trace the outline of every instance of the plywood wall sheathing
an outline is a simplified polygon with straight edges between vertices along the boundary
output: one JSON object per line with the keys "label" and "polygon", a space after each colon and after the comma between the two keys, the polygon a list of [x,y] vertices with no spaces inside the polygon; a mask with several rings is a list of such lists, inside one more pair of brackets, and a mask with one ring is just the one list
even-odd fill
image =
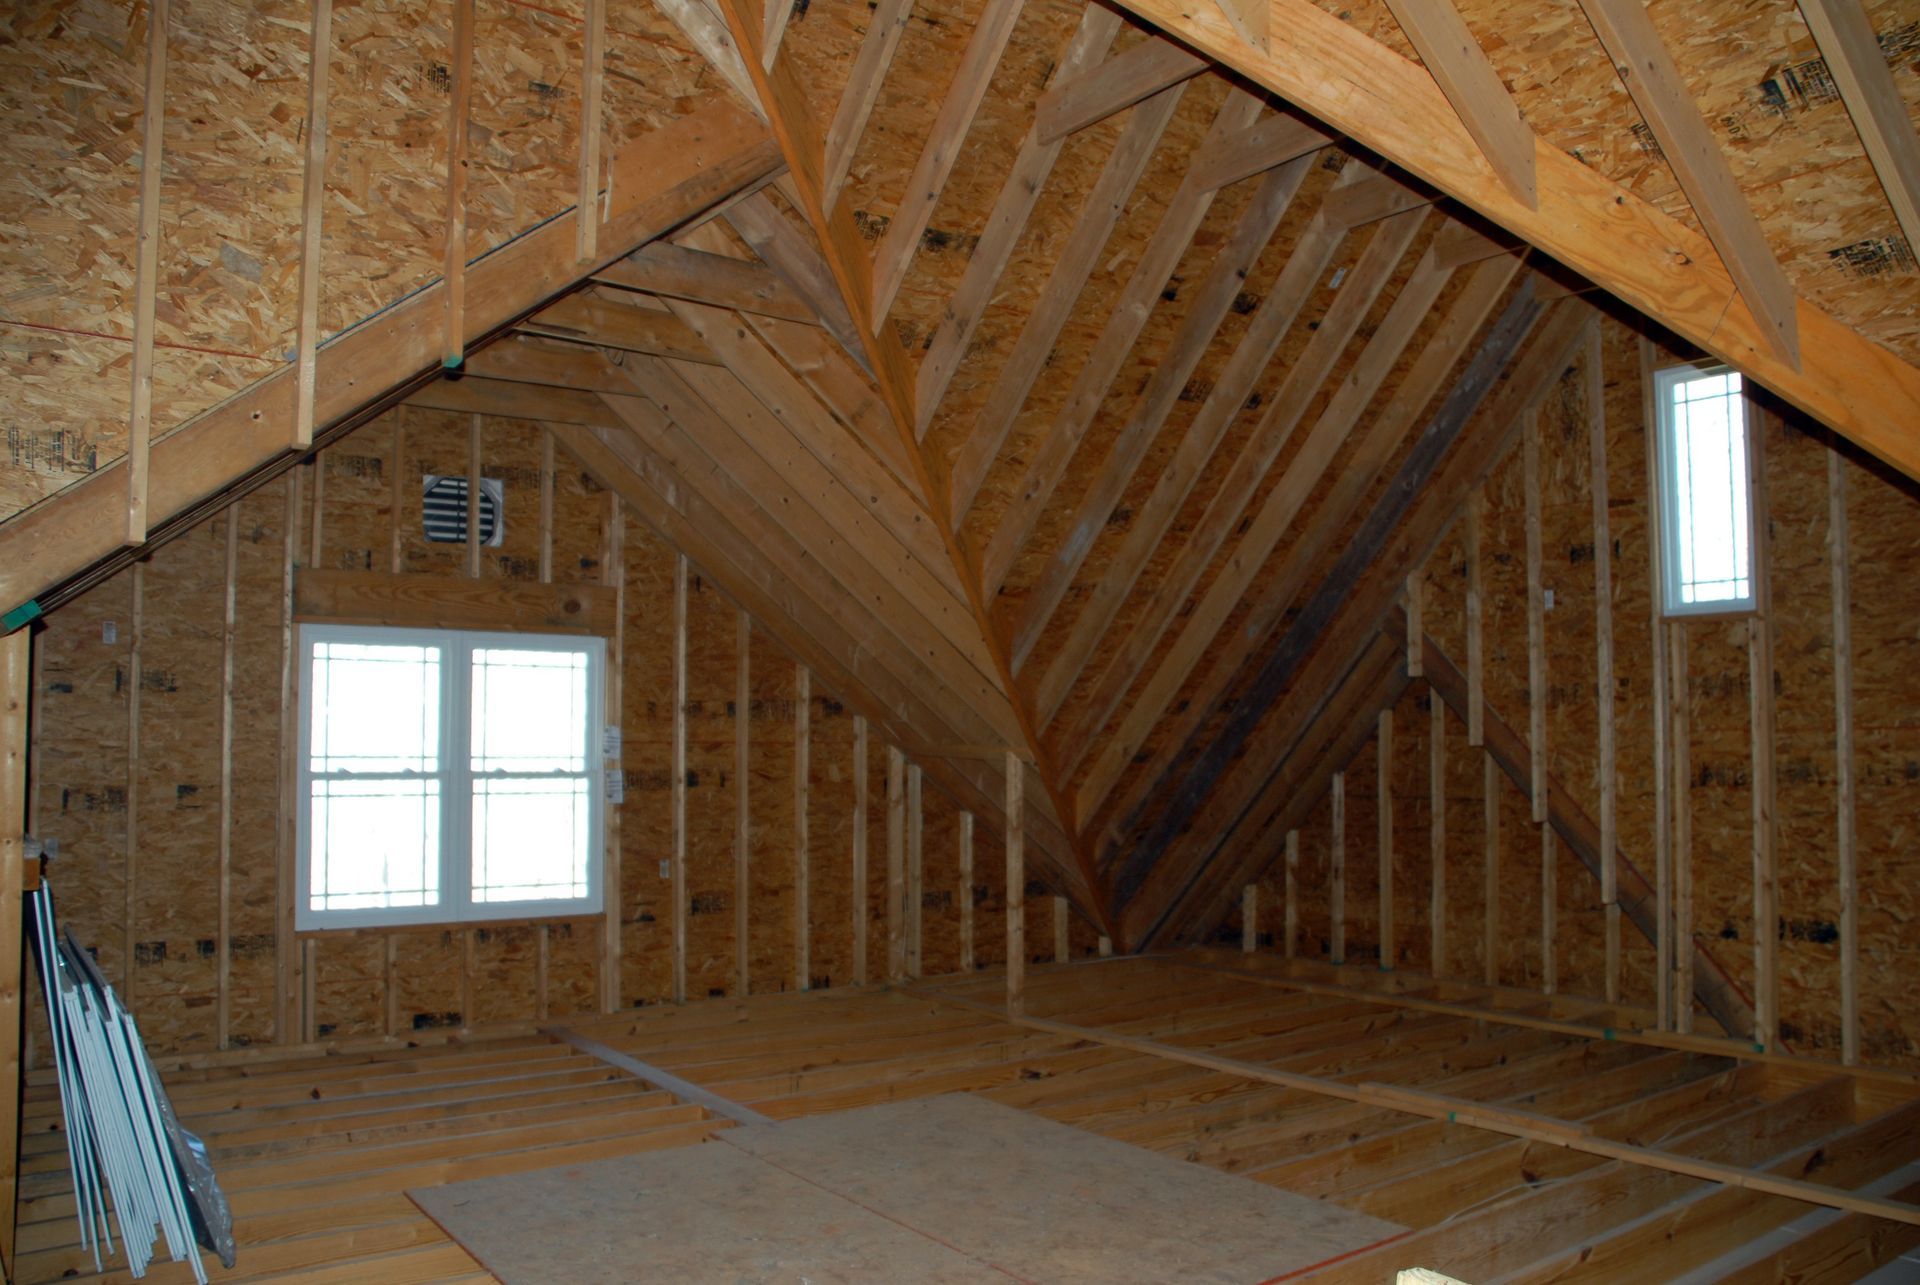
{"label": "plywood wall sheathing", "polygon": [[[1846,1050],[1844,978],[1859,986],[1860,1058],[1884,1064],[1920,1066],[1920,1035],[1895,994],[1916,965],[1904,933],[1892,928],[1906,897],[1905,848],[1870,807],[1896,808],[1920,742],[1904,711],[1920,698],[1907,658],[1920,634],[1910,594],[1902,594],[1885,568],[1910,554],[1920,518],[1915,489],[1761,401],[1754,419],[1768,508],[1774,782],[1775,935],[1781,1039],[1789,1050],[1838,1060]],[[1621,852],[1652,875],[1658,831],[1656,754],[1680,771],[1671,781],[1676,971],[1688,963],[1688,935],[1701,942],[1742,993],[1755,987],[1753,727],[1747,620],[1696,619],[1678,630],[1652,612],[1641,368],[1634,334],[1610,319],[1542,408],[1539,465],[1541,579],[1555,603],[1545,614],[1548,682],[1544,689],[1548,773],[1591,815],[1598,815],[1602,777],[1591,675],[1596,665],[1592,409],[1589,398],[1602,397],[1612,598],[1616,825]],[[1524,798],[1500,781],[1497,830],[1484,826],[1481,756],[1446,730],[1444,972],[1537,988],[1542,983],[1542,860]],[[1484,536],[1486,691],[1491,707],[1516,726],[1528,707],[1524,462],[1517,451],[1496,469],[1488,485]],[[1855,807],[1859,965],[1846,968],[1837,800],[1832,462],[1844,480],[1849,629],[1855,666],[1871,650],[1877,705],[1866,706],[1858,676],[1852,709],[1875,730],[1855,746],[1856,790],[1876,795]],[[1554,956],[1559,990],[1602,997],[1609,987],[1608,919],[1598,880],[1555,845]],[[1427,823],[1432,729],[1413,690],[1400,703],[1393,792],[1396,826]],[[1466,618],[1465,569],[1452,554],[1430,568],[1423,607],[1429,633],[1459,648]],[[1661,992],[1655,944],[1629,927],[1619,937],[1619,998],[1651,1007]],[[1329,815],[1323,803],[1302,835],[1301,924],[1324,925],[1333,886],[1312,855],[1324,847]],[[1348,865],[1349,958],[1370,949],[1361,868]],[[1356,784],[1378,756],[1367,752],[1353,761],[1345,795],[1346,825],[1359,825],[1371,791]],[[1649,622],[1669,647],[1675,699],[1660,701]],[[1431,888],[1425,861],[1395,863],[1395,883]],[[1325,954],[1325,928],[1306,927],[1308,952]],[[1499,842],[1499,877],[1483,881],[1487,851]],[[1262,882],[1278,896],[1284,871],[1276,866]],[[1480,941],[1491,921],[1496,956],[1487,958]],[[1702,1022],[1683,1001],[1674,1025]],[[1862,598],[1861,576],[1874,578],[1877,601]],[[1879,548],[1879,561],[1860,555],[1863,538]],[[1860,521],[1870,512],[1876,531],[1864,538]]]}
{"label": "plywood wall sheathing", "polygon": [[[206,1051],[220,1044],[223,629],[230,539],[233,564],[231,791],[227,813],[226,1042],[239,1047],[277,1039],[280,985],[290,985],[291,1038],[339,1039],[560,1018],[599,1010],[605,933],[600,919],[295,935],[286,960],[276,922],[280,911],[281,599],[289,540],[297,574],[310,564],[316,525],[327,569],[385,568],[395,546],[406,573],[464,574],[470,549],[425,541],[418,501],[421,474],[468,471],[471,417],[404,407],[317,456],[308,485],[267,487],[140,563],[139,666],[134,666],[133,572],[122,573],[53,616],[37,636],[44,653],[36,743],[48,834],[60,838],[65,856],[55,878],[62,914],[113,976],[126,971],[146,1036],[162,1051]],[[735,721],[750,723],[748,964],[756,993],[795,986],[797,802],[806,802],[811,941],[803,984],[826,988],[855,981],[852,933],[857,902],[880,924],[879,889],[853,889],[854,719],[842,700],[814,685],[802,725],[792,659],[691,564],[686,575],[686,990],[692,1000],[730,992],[734,981]],[[549,560],[555,582],[597,579],[612,547],[626,609],[620,645],[625,802],[618,810],[618,1006],[672,999],[671,828],[675,551],[625,515],[617,543],[606,539],[609,496],[576,469],[555,463],[536,424],[487,418],[479,423],[478,473],[505,484],[503,543],[472,548],[481,581],[537,580]],[[933,976],[960,968],[959,905],[975,906],[980,967],[1001,961],[1000,891],[959,885],[956,805],[928,779],[925,804],[922,970]],[[128,784],[138,795],[138,884],[128,922]],[[129,711],[137,689],[142,754],[128,777]],[[808,735],[806,789],[795,785],[795,728]],[[977,838],[979,868],[998,869],[998,835]],[[738,702],[738,660],[747,659],[748,698]]]}
{"label": "plywood wall sheathing", "polygon": [[[39,177],[0,196],[0,261],[10,265],[10,289],[0,325],[0,368],[21,399],[0,473],[0,515],[9,515],[120,456],[126,448],[126,367],[131,343],[138,142],[148,7],[110,2],[69,21],[62,5],[34,3],[11,8],[1,113],[11,123],[0,151],[9,170]],[[292,360],[301,294],[297,277],[306,117],[308,10],[301,5],[234,6],[174,5],[165,105],[158,272],[162,299],[155,335],[153,429],[156,436]],[[330,336],[442,275],[451,30],[445,14],[405,0],[335,12],[318,332]],[[468,239],[477,255],[574,204],[584,21],[578,2],[542,7],[481,0],[475,9]],[[605,113],[610,148],[678,116],[689,96],[728,90],[655,7],[624,9],[607,27]]]}

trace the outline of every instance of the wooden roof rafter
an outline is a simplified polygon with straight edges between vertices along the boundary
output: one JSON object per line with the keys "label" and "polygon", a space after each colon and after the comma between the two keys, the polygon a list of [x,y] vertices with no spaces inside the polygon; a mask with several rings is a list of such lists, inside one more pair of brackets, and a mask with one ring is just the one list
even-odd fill
{"label": "wooden roof rafter", "polygon": [[1811,30],[1853,120],[1869,158],[1909,245],[1920,245],[1920,137],[1908,115],[1870,22],[1859,0],[1800,0],[1798,7]]}
{"label": "wooden roof rafter", "polygon": [[1412,683],[1400,652],[1384,635],[1377,635],[1356,655],[1318,654],[1296,685],[1306,693],[1304,699],[1284,701],[1264,735],[1281,748],[1266,774],[1258,805],[1227,830],[1217,846],[1235,855],[1202,865],[1167,862],[1154,867],[1137,899],[1143,905],[1171,904],[1173,909],[1157,938],[1162,941],[1200,937],[1223,918],[1221,890],[1252,883],[1284,855],[1287,832],[1297,830],[1327,795],[1332,776],[1346,769],[1372,738],[1378,714],[1396,705]]}
{"label": "wooden roof rafter", "polygon": [[[464,332],[469,349],[573,286],[582,272],[594,271],[778,172],[781,156],[758,119],[723,100],[631,141],[612,158],[610,167],[619,177],[612,206],[599,221],[597,259],[584,263],[577,258],[577,209],[548,222],[469,265],[465,274]],[[150,546],[202,517],[211,503],[272,475],[295,461],[287,425],[295,371],[286,366],[152,442],[149,491]],[[57,599],[47,592],[84,575],[89,583],[119,566],[125,499],[125,461],[118,459],[63,492],[57,503],[43,504],[9,519],[0,538],[0,601],[48,609]],[[318,347],[316,356],[315,441],[322,441],[363,420],[369,409],[440,370],[446,285],[438,281]]]}
{"label": "wooden roof rafter", "polygon": [[1098,258],[1180,102],[1185,86],[1183,81],[1158,92],[1135,107],[1080,209],[1038,299],[981,409],[970,426],[950,470],[948,501],[957,525],[965,521],[1075,303],[1098,263]]}
{"label": "wooden roof rafter", "polygon": [[1908,474],[1920,473],[1920,370],[1790,292],[1787,303],[1805,360],[1798,365],[1782,356],[1776,340],[1785,333],[1742,292],[1713,243],[1609,179],[1554,148],[1537,149],[1538,209],[1518,200],[1488,165],[1478,146],[1426,70],[1307,0],[1270,0],[1276,15],[1270,49],[1256,48],[1207,6],[1172,0],[1121,0],[1123,6],[1158,28],[1291,102],[1546,252],[1684,339],[1727,361],[1779,395]]}
{"label": "wooden roof rafter", "polygon": [[1342,289],[1356,291],[1352,302],[1331,309],[1326,339],[1313,338],[1307,354],[1285,375],[1283,384],[1231,468],[1220,499],[1212,500],[1145,609],[1141,621],[1095,683],[1092,698],[1072,725],[1052,728],[1052,722],[1115,621],[1147,563],[1193,491],[1213,455],[1293,327],[1308,293],[1319,284],[1348,230],[1330,221],[1324,204],[1302,232],[1282,273],[1270,290],[1151,493],[1135,514],[1133,528],[1083,603],[1064,642],[1054,652],[1036,686],[1036,702],[1057,746],[1073,771],[1092,748],[1094,734],[1103,727],[1212,558],[1251,491],[1291,434],[1292,419],[1314,394],[1315,373],[1329,369],[1365,285],[1356,290],[1351,276]]}
{"label": "wooden roof rafter", "polygon": [[870,345],[862,336],[827,261],[764,193],[730,207],[725,216],[727,223],[793,291],[807,303],[821,323],[867,374],[875,371]]}
{"label": "wooden roof rafter", "polygon": [[[1201,604],[1219,642],[1203,653],[1204,668],[1189,665],[1185,701],[1164,720],[1163,745],[1127,791],[1116,795],[1111,813],[1132,817],[1168,761],[1168,746],[1186,741],[1225,700],[1235,677],[1287,616],[1310,576],[1333,547],[1349,509],[1358,503],[1412,426],[1414,409],[1381,415],[1362,438],[1348,447],[1348,438],[1373,395],[1373,384],[1410,340],[1420,312],[1436,298],[1446,279],[1425,258],[1395,304],[1407,298],[1416,306],[1395,310],[1327,405],[1311,433],[1261,508],[1235,553],[1234,575],[1217,580]],[[1279,555],[1280,536],[1292,528],[1323,479],[1331,475],[1334,483],[1307,526]],[[1238,611],[1238,624],[1231,635],[1223,632],[1227,619]],[[1265,589],[1256,588],[1263,573],[1268,580]],[[1230,588],[1235,596],[1230,602],[1221,590]],[[1345,446],[1345,465],[1335,468]]]}
{"label": "wooden roof rafter", "polygon": [[929,223],[967,135],[1022,10],[1024,0],[987,0],[925,142],[901,200],[877,248],[873,268],[873,294],[868,312],[875,328],[885,324],[913,256]]}
{"label": "wooden roof rafter", "polygon": [[1452,0],[1387,0],[1391,11],[1490,166],[1517,200],[1537,209],[1538,201],[1535,152],[1538,142]]}
{"label": "wooden roof rafter", "polygon": [[[923,440],[940,402],[1024,230],[1060,152],[1063,138],[1046,138],[1038,115],[1023,142],[960,282],[946,304],[922,358],[916,378],[917,436]],[[1117,12],[1097,4],[1089,4],[1073,39],[1053,75],[1068,87],[1086,78],[1085,67],[1104,56],[1121,24]],[[1101,69],[1119,60],[1107,59]]]}
{"label": "wooden roof rafter", "polygon": [[824,175],[826,200],[836,201],[847,178],[856,151],[911,15],[912,0],[877,0],[867,31],[824,139]]}
{"label": "wooden roof rafter", "polygon": [[[1217,189],[1208,190],[1191,181],[1191,164],[1110,312],[1106,324],[1069,390],[1062,409],[1042,436],[1014,492],[980,554],[982,585],[988,599],[996,595],[1095,417],[1113,381],[1211,205]],[[1201,155],[1215,151],[1254,122],[1263,105],[1259,97],[1235,86],[1218,112],[1199,150]]]}
{"label": "wooden roof rafter", "polygon": [[1094,542],[1201,358],[1302,185],[1310,161],[1304,156],[1268,173],[1242,213],[1238,227],[1214,258],[1164,356],[1156,366],[1147,388],[1136,398],[1105,458],[1095,469],[1095,478],[1076,506],[1067,530],[1029,593],[1012,627],[1012,655],[1017,674],[1024,668],[1045,627],[1065,597]]}
{"label": "wooden roof rafter", "polygon": [[[1075,132],[1085,129],[1165,89],[1207,71],[1209,63],[1173,41],[1155,35],[1089,70],[1063,71],[1037,101],[1031,136],[1042,146],[1059,143]],[[1088,5],[1090,19],[1118,25],[1117,14],[1098,5]]]}
{"label": "wooden roof rafter", "polygon": [[[746,0],[716,0],[788,166],[787,190],[813,231],[885,407],[912,466],[916,490],[942,540],[971,609],[975,635],[993,657],[999,691],[1011,706],[1016,730],[1001,739],[1036,764],[1034,772],[1071,835],[1082,907],[1104,930],[1111,931],[1104,899],[1091,894],[1095,884],[1090,856],[1079,844],[1066,803],[989,612],[973,560],[962,546],[945,495],[920,447],[913,375],[897,332],[885,323],[884,304],[896,286],[894,256],[877,265],[864,251],[843,193],[829,181],[840,159],[828,156],[827,145],[811,115],[788,50],[763,48],[762,29]],[[1020,8],[1009,0],[998,0],[985,30],[977,31],[915,171],[908,205],[928,218]],[[877,93],[876,79],[884,74],[889,53],[865,69],[857,94]],[[901,266],[920,234],[916,230],[911,241],[896,246]],[[842,138],[849,157],[858,140],[851,128]]]}
{"label": "wooden roof rafter", "polygon": [[1669,163],[1774,356],[1792,366],[1801,364],[1801,344],[1795,292],[1687,87],[1682,74],[1640,0],[1578,0]]}
{"label": "wooden roof rafter", "polygon": [[606,267],[589,279],[595,283],[695,301],[816,326],[821,324],[817,311],[779,274],[763,264],[659,240]]}
{"label": "wooden roof rafter", "polygon": [[[801,591],[778,556],[780,548],[761,543],[750,531],[735,524],[736,510],[712,503],[703,485],[696,485],[603,406],[599,426],[557,426],[556,439],[593,476],[715,578],[721,588],[761,621],[829,686],[842,693],[892,741],[917,748],[930,728],[939,736],[947,724],[917,705],[922,690],[874,661],[849,611]],[[991,764],[976,764],[951,754],[928,754],[922,760],[929,777],[967,808],[991,818],[999,815],[999,774]],[[1076,883],[1069,839],[1041,801],[1029,801],[1025,822],[1047,876],[1063,893],[1083,900],[1091,895]]]}
{"label": "wooden roof rafter", "polygon": [[[1415,442],[1397,476],[1305,606],[1273,647],[1241,659],[1242,665],[1257,662],[1246,692],[1232,707],[1204,749],[1192,743],[1199,727],[1167,738],[1170,746],[1159,761],[1164,765],[1170,753],[1199,752],[1180,774],[1157,773],[1169,793],[1153,816],[1128,815],[1121,823],[1130,840],[1119,856],[1115,879],[1117,894],[1127,899],[1175,845],[1194,841],[1187,830],[1202,803],[1213,797],[1217,786],[1254,775],[1248,770],[1235,771],[1236,761],[1280,695],[1290,684],[1393,536],[1406,509],[1426,489],[1459,438],[1475,420],[1481,400],[1520,351],[1542,309],[1525,280]],[[1223,820],[1209,835],[1237,820],[1244,807],[1215,813]],[[1209,715],[1225,707],[1217,697],[1200,708]],[[1141,914],[1135,914],[1133,922],[1146,933]],[[1215,689],[1223,698],[1225,683]]]}
{"label": "wooden roof rafter", "polygon": [[[1215,782],[1193,781],[1182,793],[1205,797],[1207,823],[1184,833],[1179,818],[1196,815],[1184,807],[1168,808],[1143,822],[1145,838],[1134,860],[1135,897],[1122,916],[1135,944],[1160,939],[1185,914],[1211,914],[1236,858],[1216,870],[1224,854],[1246,851],[1229,847],[1231,837],[1256,809],[1273,766],[1286,759],[1285,729],[1261,717],[1283,690],[1318,692],[1332,686],[1341,670],[1381,632],[1409,570],[1427,558],[1472,491],[1517,437],[1521,421],[1575,357],[1592,313],[1575,299],[1553,304],[1518,354],[1499,364],[1509,372],[1496,391],[1482,383],[1496,345],[1507,346],[1497,326],[1429,423],[1374,506],[1284,633],[1261,656],[1219,734]],[[1462,425],[1455,417],[1476,391],[1486,403]],[[1507,321],[1526,305],[1524,293],[1508,304]],[[1194,897],[1209,892],[1215,900],[1195,908]],[[1228,745],[1244,753],[1236,762],[1225,754]],[[1449,432],[1459,439],[1451,449],[1441,449]]]}
{"label": "wooden roof rafter", "polygon": [[[1266,411],[1179,558],[1185,569],[1171,572],[1152,610],[1170,624],[1194,583],[1230,535],[1241,526],[1245,508],[1340,355],[1392,275],[1426,214],[1405,213],[1375,234],[1301,356],[1290,369],[1282,392],[1268,402]],[[1322,467],[1290,467],[1246,528],[1229,560],[1230,575],[1215,578],[1178,637],[1097,756],[1079,787],[1079,815],[1088,819],[1107,810],[1108,795],[1187,681],[1252,578],[1291,521]],[[1323,413],[1312,456],[1304,447],[1297,457],[1328,461],[1346,435],[1350,419]],[[1430,298],[1414,310],[1424,318]]]}

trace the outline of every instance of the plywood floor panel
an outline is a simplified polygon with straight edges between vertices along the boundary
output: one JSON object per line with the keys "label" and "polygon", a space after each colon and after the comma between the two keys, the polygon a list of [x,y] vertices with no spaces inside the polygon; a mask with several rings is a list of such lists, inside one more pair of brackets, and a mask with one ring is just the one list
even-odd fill
{"label": "plywood floor panel", "polygon": [[579,1282],[628,1280],[638,1263],[660,1279],[723,1281],[1019,1280],[1061,1282],[1161,1280],[1239,1285],[1308,1267],[1398,1234],[1401,1226],[1193,1165],[963,1093],[730,1130],[712,1145],[411,1192],[424,1210],[508,1285],[564,1279]]}

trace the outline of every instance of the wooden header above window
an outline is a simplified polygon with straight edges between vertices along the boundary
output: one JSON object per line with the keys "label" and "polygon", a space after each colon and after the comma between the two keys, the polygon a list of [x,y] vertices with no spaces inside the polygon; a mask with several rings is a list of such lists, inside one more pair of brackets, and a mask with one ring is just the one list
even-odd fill
{"label": "wooden header above window", "polygon": [[294,614],[300,620],[377,625],[611,636],[617,626],[615,589],[603,586],[471,579],[376,572],[303,570],[296,576]]}

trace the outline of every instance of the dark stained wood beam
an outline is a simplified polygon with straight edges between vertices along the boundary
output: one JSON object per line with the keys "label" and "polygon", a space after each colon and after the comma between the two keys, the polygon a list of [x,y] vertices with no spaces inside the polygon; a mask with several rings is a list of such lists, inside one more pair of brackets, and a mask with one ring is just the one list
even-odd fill
{"label": "dark stained wood beam", "polygon": [[1396,649],[1378,639],[1358,654],[1322,649],[1294,685],[1301,697],[1283,701],[1275,716],[1279,723],[1262,736],[1284,746],[1267,775],[1259,802],[1217,846],[1228,855],[1205,864],[1164,861],[1152,872],[1138,899],[1140,906],[1165,905],[1172,907],[1152,943],[1199,940],[1226,917],[1221,889],[1240,888],[1262,876],[1284,849],[1286,831],[1298,828],[1326,793],[1332,774],[1344,770],[1372,737],[1378,713],[1397,704],[1410,682]]}
{"label": "dark stained wood beam", "polygon": [[1181,770],[1154,819],[1129,844],[1115,875],[1115,896],[1123,905],[1137,892],[1145,876],[1187,828],[1312,650],[1329,628],[1367,570],[1375,564],[1401,520],[1474,416],[1484,398],[1515,356],[1541,310],[1528,279],[1521,286],[1425,430],[1421,433],[1384,495],[1334,563],[1321,586],[1264,661],[1228,719],[1204,748],[1189,743],[1177,757]]}
{"label": "dark stained wood beam", "polygon": [[[1754,1018],[1751,1002],[1737,990],[1723,967],[1696,938],[1687,945],[1694,952],[1694,995],[1728,1034],[1745,1034],[1753,1030]],[[1570,852],[1591,872],[1598,886],[1603,867],[1599,827],[1564,785],[1548,776],[1547,820]],[[1531,797],[1535,785],[1529,745],[1482,696],[1482,714],[1485,751],[1523,794]],[[1639,929],[1651,944],[1659,931],[1654,885],[1624,851],[1615,852],[1617,901],[1625,918]],[[1432,690],[1464,721],[1471,705],[1466,677],[1430,635],[1422,634],[1422,665]],[[1382,634],[1404,649],[1406,642],[1405,614],[1395,607]]]}
{"label": "dark stained wood beam", "polygon": [[[1301,669],[1297,660],[1310,652],[1353,653],[1370,646],[1411,569],[1425,562],[1469,496],[1515,440],[1525,412],[1544,396],[1572,359],[1589,326],[1590,311],[1575,301],[1557,303],[1495,398],[1419,490],[1411,511],[1371,557],[1337,560],[1319,590],[1248,683],[1235,685],[1240,695],[1229,703],[1229,721],[1239,718],[1254,727],[1261,722],[1252,712],[1260,677],[1286,666],[1302,675],[1289,690],[1321,682],[1311,664]],[[1219,860],[1235,828],[1260,799],[1268,766],[1284,756],[1287,745],[1270,725],[1243,740],[1242,760],[1205,802],[1205,824],[1185,834],[1176,829],[1169,838],[1180,846],[1169,858],[1183,865],[1205,866]],[[1144,923],[1150,936],[1171,910],[1143,905],[1132,909],[1132,923]],[[1337,597],[1346,604],[1327,628],[1317,626],[1312,613]],[[1391,487],[1362,529],[1365,533],[1384,507],[1399,507]],[[1350,541],[1349,549],[1363,544],[1364,533]],[[1404,468],[1397,481],[1410,481]]]}

